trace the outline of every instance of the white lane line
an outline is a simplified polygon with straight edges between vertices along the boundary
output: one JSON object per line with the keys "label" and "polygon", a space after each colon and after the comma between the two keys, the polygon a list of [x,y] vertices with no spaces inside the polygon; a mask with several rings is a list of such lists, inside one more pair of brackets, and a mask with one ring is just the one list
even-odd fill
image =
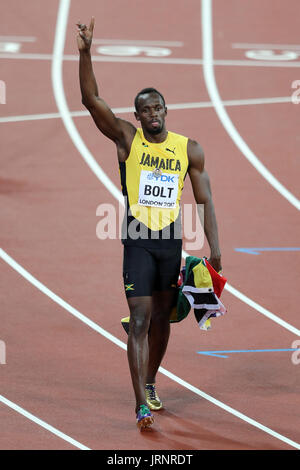
{"label": "white lane line", "polygon": [[282,62],[276,61],[254,60],[214,60],[212,65],[219,66],[224,66],[253,67],[271,67],[276,68],[280,67],[287,68],[296,68],[300,67],[300,62],[298,61],[288,61]]}
{"label": "white lane line", "polygon": [[[260,98],[237,100],[227,100],[223,101],[223,106],[244,106],[253,105],[270,104],[291,103],[292,101],[291,95],[286,97]],[[39,114],[0,117],[0,123],[31,121],[62,118],[59,113],[43,113]],[[194,102],[171,104],[167,105],[168,110],[183,110],[207,108],[212,108],[215,106],[210,102]],[[135,109],[132,107],[121,107],[119,108],[112,108],[112,111],[116,114],[133,113]],[[90,116],[90,112],[82,110],[84,111],[69,111],[71,117],[85,117]]]}
{"label": "white lane line", "polygon": [[249,147],[238,132],[225,109],[221,99],[215,79],[213,61],[213,43],[212,20],[212,0],[202,0],[202,20],[203,64],[203,69],[206,86],[210,97],[214,105],[217,114],[224,127],[233,141],[245,157],[263,177],[266,181],[295,207],[300,211],[300,201],[275,178],[271,173],[261,162]]}
{"label": "white lane line", "polygon": [[[203,60],[196,58],[180,58],[170,57],[166,58],[144,57],[138,57],[132,56],[130,57],[101,55],[94,55],[93,58],[93,62],[107,62],[126,63],[157,64],[191,65],[203,65]],[[76,56],[67,55],[64,60],[69,61],[67,60],[73,61]],[[77,60],[78,62],[78,55]]]}
{"label": "white lane line", "polygon": [[0,123],[20,122],[27,121],[43,120],[48,119],[53,119],[60,118],[60,117],[59,113],[43,113],[39,114],[24,115],[16,116],[12,116],[0,117]]}
{"label": "white lane line", "polygon": [[[56,119],[61,118],[61,114],[57,113],[45,113],[28,115],[12,116],[0,117],[0,123],[18,122],[27,121],[43,120],[52,119]],[[69,113],[71,117],[85,117],[90,116],[90,113],[87,111],[74,111]],[[116,108],[113,111],[119,114],[133,112],[135,107],[124,107],[122,108]]]}
{"label": "white lane line", "polygon": [[52,60],[52,54],[47,54],[29,53],[1,53],[0,55],[0,59],[11,59],[30,60]]}
{"label": "white lane line", "polygon": [[11,42],[9,41],[16,42],[34,42],[36,41],[36,37],[22,36],[5,36],[1,35],[0,37],[0,41],[3,42]]}
{"label": "white lane line", "polygon": [[[225,100],[222,102],[224,106],[243,106],[252,105],[269,104],[292,103],[292,99],[290,95],[286,97],[281,97],[259,98],[242,99],[230,100]],[[168,109],[175,110],[185,109],[202,108],[209,108],[214,107],[213,103],[211,101],[207,102],[183,103],[167,105]]]}
{"label": "white lane line", "polygon": [[24,409],[15,403],[9,400],[2,395],[0,395],[0,402],[22,415],[26,418],[37,424],[58,437],[66,441],[81,450],[92,450],[71,437],[60,431],[34,415]]}
{"label": "white lane line", "polygon": [[184,43],[179,41],[175,41],[153,40],[141,40],[109,39],[93,38],[93,44],[97,44],[124,45],[129,45],[160,46],[181,47],[185,44]]}
{"label": "white lane line", "polygon": [[[151,64],[155,63],[166,64],[191,65],[202,65],[202,60],[195,58],[167,58],[167,59],[151,57],[137,57],[107,56],[93,55],[92,58],[93,62],[105,62],[128,63],[139,63],[143,64],[147,63]],[[0,59],[9,59],[32,60],[52,60],[53,58],[52,54],[24,53],[0,53]],[[79,61],[78,55],[64,55],[63,58],[64,61]]]}
{"label": "white lane line", "polygon": [[[26,270],[1,248],[0,249],[0,257],[17,272],[40,291],[75,317],[116,345],[125,350],[127,350],[126,344],[121,341],[84,315],[61,298],[49,289]],[[274,438],[278,439],[295,448],[300,449],[300,444],[267,427],[253,419],[229,406],[217,399],[211,396],[194,386],[164,368],[160,367],[158,371],[170,379],[213,404],[251,425],[270,435]],[[34,420],[38,424],[42,425],[42,424]],[[70,1],[68,0],[60,0],[63,1]]]}
{"label": "white lane line", "polygon": [[233,43],[231,48],[244,49],[260,49],[267,50],[265,49],[280,50],[299,50],[300,52],[300,45],[276,44],[268,44],[248,43]]}
{"label": "white lane line", "polygon": [[[93,62],[105,62],[128,63],[154,64],[153,63],[172,65],[193,65],[200,66],[204,63],[202,59],[194,58],[164,58],[138,57],[105,56],[96,55],[92,57]],[[300,61],[288,61],[284,62],[276,61],[252,60],[213,60],[213,66],[235,66],[254,67],[252,66],[261,67],[281,67],[300,68]],[[52,60],[52,54],[26,53],[0,53],[0,59],[39,60]],[[78,62],[78,55],[63,55],[63,61],[74,61]]]}

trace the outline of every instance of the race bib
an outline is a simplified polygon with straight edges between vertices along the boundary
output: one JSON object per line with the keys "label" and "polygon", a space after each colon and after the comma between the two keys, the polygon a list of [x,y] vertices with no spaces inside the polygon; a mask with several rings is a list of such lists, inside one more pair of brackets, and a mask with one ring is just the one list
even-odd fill
{"label": "race bib", "polygon": [[175,208],[178,194],[178,190],[179,174],[174,174],[162,173],[158,170],[150,171],[142,170],[140,176],[138,205],[163,208]]}

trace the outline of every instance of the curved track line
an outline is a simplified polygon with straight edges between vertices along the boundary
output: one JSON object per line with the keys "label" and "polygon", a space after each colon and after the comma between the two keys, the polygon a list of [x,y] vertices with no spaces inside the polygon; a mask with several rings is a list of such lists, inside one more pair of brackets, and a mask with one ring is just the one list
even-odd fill
{"label": "curved track line", "polygon": [[92,450],[89,448],[60,431],[34,415],[27,411],[23,408],[11,401],[6,398],[2,395],[0,395],[0,402],[9,407],[20,414],[42,427],[53,434],[66,441],[73,445],[81,450]]}
{"label": "curved track line", "polygon": [[223,105],[218,89],[214,73],[213,54],[212,10],[212,0],[202,0],[202,32],[203,54],[203,67],[204,77],[208,93],[215,108],[215,110],[223,126],[233,141],[245,157],[268,182],[272,186],[295,207],[300,211],[300,201],[277,180],[272,174],[261,162],[245,142],[233,124]]}
{"label": "curved track line", "polygon": [[[70,0],[60,0],[53,55],[52,74],[52,85],[57,106],[63,122],[70,137],[77,149],[92,170],[104,185],[119,202],[124,207],[124,199],[122,194],[105,173],[96,161],[86,146],[75,125],[71,117],[71,114],[67,104],[63,86],[62,66],[63,60],[63,55],[68,14],[70,5]],[[245,303],[270,319],[276,322],[296,335],[300,336],[300,331],[282,320],[281,318],[270,312],[231,286],[226,285],[225,289]],[[184,257],[188,256],[187,252],[183,252]]]}
{"label": "curved track line", "polygon": [[70,114],[67,104],[63,87],[62,66],[62,54],[65,42],[66,25],[70,4],[70,0],[61,0],[59,4],[58,18],[57,20],[54,44],[52,65],[51,72],[53,88],[55,100],[66,129],[74,144],[90,168],[119,202],[124,204],[123,196],[117,188],[102,169],[97,163],[88,149],[76,128]]}
{"label": "curved track line", "polygon": [[[123,349],[127,350],[126,344],[121,341],[116,337],[105,330],[62,299],[34,277],[3,250],[0,247],[0,257],[16,271],[29,282],[44,294],[67,311],[94,330]],[[160,366],[159,372],[166,376],[170,379],[213,404],[251,425],[293,447],[300,450],[300,444],[284,436],[269,428],[211,396]],[[38,424],[43,425],[37,421],[34,421]]]}

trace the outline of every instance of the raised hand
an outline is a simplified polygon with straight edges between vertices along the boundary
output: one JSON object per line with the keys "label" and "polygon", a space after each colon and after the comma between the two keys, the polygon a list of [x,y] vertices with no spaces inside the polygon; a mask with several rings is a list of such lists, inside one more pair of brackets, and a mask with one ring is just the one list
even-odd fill
{"label": "raised hand", "polygon": [[79,21],[77,24],[78,29],[77,42],[79,51],[86,51],[90,50],[90,49],[92,42],[93,33],[95,21],[95,17],[92,17],[90,23],[89,27],[88,28],[85,24],[81,24]]}

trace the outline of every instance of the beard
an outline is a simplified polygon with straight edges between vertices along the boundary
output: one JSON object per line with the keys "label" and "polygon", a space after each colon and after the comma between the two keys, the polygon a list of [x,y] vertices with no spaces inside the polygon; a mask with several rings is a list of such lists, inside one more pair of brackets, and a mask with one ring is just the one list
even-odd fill
{"label": "beard", "polygon": [[159,126],[156,128],[151,127],[147,128],[147,131],[152,135],[156,135],[161,133],[163,129],[163,123],[161,123],[160,126]]}

